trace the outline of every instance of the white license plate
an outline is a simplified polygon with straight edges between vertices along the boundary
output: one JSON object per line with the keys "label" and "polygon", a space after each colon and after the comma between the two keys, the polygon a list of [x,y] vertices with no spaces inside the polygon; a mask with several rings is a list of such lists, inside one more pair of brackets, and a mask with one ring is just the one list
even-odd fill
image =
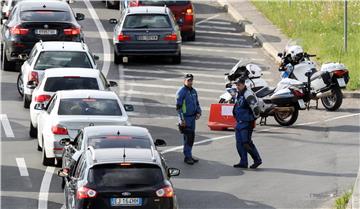
{"label": "white license plate", "polygon": [[300,109],[302,109],[306,108],[305,104],[303,99],[299,99],[301,100],[298,100],[298,103],[300,107]]}
{"label": "white license plate", "polygon": [[158,40],[158,36],[148,36],[145,35],[141,36],[137,36],[137,40],[144,41],[154,41]]}
{"label": "white license plate", "polygon": [[35,30],[35,33],[39,35],[55,35],[57,34],[57,30],[51,29],[39,29]]}
{"label": "white license plate", "polygon": [[340,87],[345,87],[346,85],[344,78],[338,78],[337,81]]}
{"label": "white license plate", "polygon": [[141,206],[142,204],[142,199],[140,198],[112,198],[110,199],[111,205],[112,206]]}

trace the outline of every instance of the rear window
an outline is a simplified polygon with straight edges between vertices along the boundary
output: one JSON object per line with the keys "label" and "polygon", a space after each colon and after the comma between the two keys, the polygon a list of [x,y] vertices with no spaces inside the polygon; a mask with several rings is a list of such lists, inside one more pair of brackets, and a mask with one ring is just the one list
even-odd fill
{"label": "rear window", "polygon": [[86,52],[82,52],[60,51],[43,51],[39,56],[34,67],[34,70],[44,70],[49,68],[70,67],[88,68],[92,68],[92,66],[88,56]]}
{"label": "rear window", "polygon": [[139,148],[137,149],[143,148],[147,149],[151,147],[150,139],[147,137],[145,137],[121,136],[116,135],[114,136],[99,136],[88,139],[88,146],[92,146],[95,148],[121,148],[125,147],[128,148]]}
{"label": "rear window", "polygon": [[138,187],[153,186],[161,184],[164,180],[163,176],[162,171],[158,166],[149,164],[135,164],[128,166],[122,166],[120,164],[116,164],[98,165],[92,168],[89,173],[88,180],[90,183],[94,183],[98,187],[134,187]]}
{"label": "rear window", "polygon": [[44,91],[53,92],[64,90],[86,89],[91,89],[98,90],[99,88],[98,83],[96,78],[82,77],[50,77],[49,79],[48,77],[44,86]]}
{"label": "rear window", "polygon": [[163,6],[165,5],[170,6],[179,5],[184,6],[189,4],[190,2],[191,1],[183,0],[140,0],[139,3],[140,5],[147,6]]}
{"label": "rear window", "polygon": [[59,115],[98,115],[117,116],[121,116],[122,114],[120,107],[117,100],[111,99],[94,99],[91,98],[87,99],[61,99],[60,104],[58,112]]}
{"label": "rear window", "polygon": [[171,24],[168,15],[154,14],[135,14],[133,15],[127,15],[123,26],[125,28],[170,28]]}
{"label": "rear window", "polygon": [[30,10],[28,11],[24,11],[20,12],[20,19],[23,21],[45,21],[49,22],[64,21],[72,21],[70,12],[66,11],[62,11],[46,10]]}

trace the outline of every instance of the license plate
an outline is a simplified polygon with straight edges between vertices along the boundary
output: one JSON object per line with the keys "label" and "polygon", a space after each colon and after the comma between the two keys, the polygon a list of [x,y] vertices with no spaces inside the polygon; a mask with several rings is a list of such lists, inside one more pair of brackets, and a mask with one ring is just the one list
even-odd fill
{"label": "license plate", "polygon": [[137,40],[144,41],[154,41],[158,40],[158,36],[149,36],[143,35],[145,36],[137,36]]}
{"label": "license plate", "polygon": [[346,85],[344,78],[338,78],[337,81],[340,87],[345,87]]}
{"label": "license plate", "polygon": [[303,99],[299,99],[301,100],[298,100],[298,103],[300,107],[300,109],[302,109],[306,108],[305,104]]}
{"label": "license plate", "polygon": [[112,198],[110,199],[111,205],[112,206],[141,206],[142,204],[142,199],[140,198]]}
{"label": "license plate", "polygon": [[57,30],[45,29],[39,29],[35,30],[35,33],[39,35],[55,35],[57,34]]}

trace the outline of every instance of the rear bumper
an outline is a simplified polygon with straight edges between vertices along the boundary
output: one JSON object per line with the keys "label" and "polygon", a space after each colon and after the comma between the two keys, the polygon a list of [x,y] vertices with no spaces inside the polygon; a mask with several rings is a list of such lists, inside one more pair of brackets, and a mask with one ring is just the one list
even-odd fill
{"label": "rear bumper", "polygon": [[114,48],[115,50],[116,55],[121,56],[133,55],[140,56],[145,56],[150,55],[157,56],[161,55],[166,56],[170,56],[177,55],[180,53],[181,49],[181,43],[162,44],[158,44],[154,43],[155,44],[147,43],[142,44],[136,43],[117,43]]}
{"label": "rear bumper", "polygon": [[60,139],[69,137],[66,135],[52,135],[52,136],[45,138],[44,137],[44,142],[43,149],[45,149],[47,157],[49,158],[53,158],[62,159],[63,151],[63,146],[59,144]]}

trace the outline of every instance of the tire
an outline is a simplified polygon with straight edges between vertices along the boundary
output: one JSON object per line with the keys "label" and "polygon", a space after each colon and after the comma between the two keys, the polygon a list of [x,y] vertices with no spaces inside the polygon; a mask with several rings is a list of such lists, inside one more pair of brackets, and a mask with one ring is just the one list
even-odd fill
{"label": "tire", "polygon": [[179,52],[179,54],[175,56],[172,57],[172,63],[175,64],[181,64],[181,52]]}
{"label": "tire", "polygon": [[42,151],[42,149],[39,144],[39,141],[37,144],[37,149],[38,151]]}
{"label": "tire", "polygon": [[196,39],[196,35],[195,30],[192,34],[187,37],[187,41],[195,41]]}
{"label": "tire", "polygon": [[18,92],[22,98],[24,95],[24,84],[22,78],[22,74],[19,74],[17,80],[17,88]]}
{"label": "tire", "polygon": [[5,53],[5,48],[2,44],[1,46],[2,54],[1,60],[2,62],[1,69],[5,71],[15,71],[16,69],[16,64],[15,62],[9,61],[8,62],[7,57]]}
{"label": "tire", "polygon": [[23,97],[23,104],[24,108],[28,109],[30,107],[31,99],[29,99],[29,96],[25,95]]}
{"label": "tire", "polygon": [[331,90],[332,92],[332,96],[326,97],[321,98],[321,101],[326,110],[331,111],[335,111],[339,109],[342,104],[343,99],[343,95],[341,89],[338,87],[336,87]]}
{"label": "tire", "polygon": [[[299,113],[299,109],[296,107],[295,107],[293,112],[285,118],[283,118],[284,116],[280,114],[283,114],[283,112],[275,112],[274,117],[274,118],[279,125],[284,126],[289,126],[293,125],[296,121],[298,117]],[[285,119],[290,118],[287,120]]]}
{"label": "tire", "polygon": [[36,128],[33,126],[31,120],[30,122],[30,127],[29,134],[31,138],[36,138],[37,136],[37,128]]}
{"label": "tire", "polygon": [[123,63],[123,56],[117,55],[115,51],[114,53],[114,62],[117,66],[118,65]]}
{"label": "tire", "polygon": [[56,158],[47,158],[44,146],[44,141],[43,141],[42,156],[42,164],[45,166],[53,166],[55,162],[54,163],[55,159]]}

